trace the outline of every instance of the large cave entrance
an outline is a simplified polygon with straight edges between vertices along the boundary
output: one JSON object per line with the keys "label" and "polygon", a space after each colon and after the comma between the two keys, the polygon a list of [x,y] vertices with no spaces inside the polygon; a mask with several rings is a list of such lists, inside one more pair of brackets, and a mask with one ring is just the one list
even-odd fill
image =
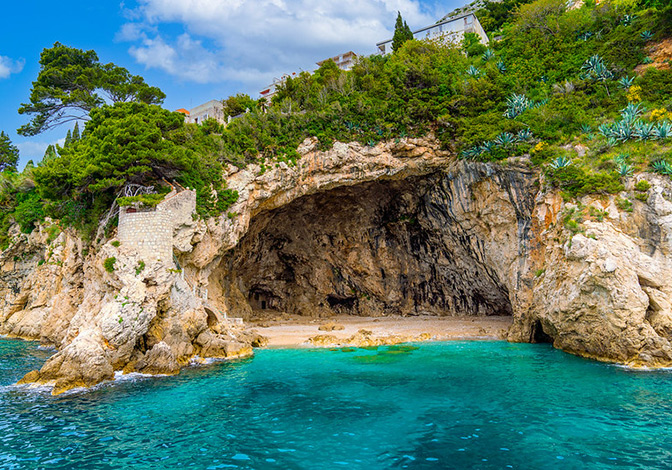
{"label": "large cave entrance", "polygon": [[378,182],[342,188],[301,198],[280,209],[257,216],[252,222],[248,233],[228,256],[220,273],[219,283],[225,297],[244,299],[253,311],[274,311],[311,316],[328,316],[334,314],[373,315],[510,315],[512,311],[507,288],[484,260],[483,253],[474,252],[474,239],[451,219],[438,176],[428,178],[389,182]]}
{"label": "large cave entrance", "polygon": [[371,316],[390,315],[469,315],[484,316],[513,314],[506,282],[488,262],[488,243],[480,239],[488,222],[480,213],[470,209],[470,220],[454,214],[456,206],[477,197],[470,193],[458,195],[445,174],[399,181],[376,182],[340,188],[300,198],[281,208],[256,215],[247,233],[210,276],[210,292],[217,288],[229,310],[239,316],[275,312],[321,317],[339,314]]}

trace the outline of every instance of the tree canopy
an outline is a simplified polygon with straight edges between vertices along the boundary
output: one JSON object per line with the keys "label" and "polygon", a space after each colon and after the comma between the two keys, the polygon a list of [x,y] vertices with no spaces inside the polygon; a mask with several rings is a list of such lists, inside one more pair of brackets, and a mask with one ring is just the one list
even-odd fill
{"label": "tree canopy", "polygon": [[72,48],[56,42],[53,47],[43,49],[40,58],[40,70],[37,80],[33,82],[28,103],[23,103],[17,112],[31,116],[31,121],[18,129],[18,134],[32,136],[67,122],[87,119],[90,112],[106,103],[106,99],[111,103],[135,101],[150,104],[161,104],[166,95],[158,88],[147,85],[142,77],[131,75],[128,70],[112,63],[101,64],[95,51]]}
{"label": "tree canopy", "polygon": [[8,170],[15,170],[19,156],[19,151],[17,147],[13,145],[8,135],[3,130],[0,134],[0,172]]}

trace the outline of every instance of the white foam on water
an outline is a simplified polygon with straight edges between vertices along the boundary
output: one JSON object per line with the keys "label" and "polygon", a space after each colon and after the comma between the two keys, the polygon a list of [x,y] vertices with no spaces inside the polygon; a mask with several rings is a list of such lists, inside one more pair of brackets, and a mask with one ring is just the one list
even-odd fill
{"label": "white foam on water", "polygon": [[633,366],[625,364],[612,364],[612,366],[630,371],[637,372],[657,372],[655,371],[672,372],[672,367],[657,367],[637,366]]}

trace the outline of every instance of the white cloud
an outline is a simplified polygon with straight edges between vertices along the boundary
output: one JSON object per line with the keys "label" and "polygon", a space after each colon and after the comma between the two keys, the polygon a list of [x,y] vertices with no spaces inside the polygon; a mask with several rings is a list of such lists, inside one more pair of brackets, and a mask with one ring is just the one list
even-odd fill
{"label": "white cloud", "polygon": [[[316,61],[351,50],[363,54],[374,53],[376,43],[391,37],[397,12],[399,10],[413,29],[431,24],[448,11],[430,11],[416,0],[139,0],[139,7],[128,14],[127,18],[135,20],[126,24],[118,35],[118,39],[133,42],[128,52],[140,63],[148,67],[162,70],[185,81],[212,83],[227,80],[238,80],[256,88],[265,85],[275,76],[303,69],[312,70]],[[183,31],[171,36],[165,30],[176,30],[175,25]]]}
{"label": "white cloud", "polygon": [[48,146],[57,144],[63,146],[65,142],[65,138],[61,138],[52,142],[31,141],[27,141],[16,143],[16,145],[20,153],[21,159],[25,161],[32,160],[36,162],[41,160]]}
{"label": "white cloud", "polygon": [[23,59],[15,60],[5,56],[0,56],[0,79],[4,79],[9,77],[12,74],[20,73],[23,69],[25,62]]}

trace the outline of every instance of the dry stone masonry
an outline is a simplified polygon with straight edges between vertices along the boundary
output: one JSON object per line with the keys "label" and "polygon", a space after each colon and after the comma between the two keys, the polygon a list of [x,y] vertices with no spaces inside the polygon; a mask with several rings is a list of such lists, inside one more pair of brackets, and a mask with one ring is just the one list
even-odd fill
{"label": "dry stone masonry", "polygon": [[118,234],[119,241],[126,246],[136,250],[141,258],[151,260],[160,260],[166,262],[172,262],[173,250],[173,232],[178,222],[185,218],[185,214],[189,219],[195,209],[196,199],[195,191],[185,190],[179,193],[171,192],[156,208],[143,210],[129,207],[122,208],[119,215]]}

